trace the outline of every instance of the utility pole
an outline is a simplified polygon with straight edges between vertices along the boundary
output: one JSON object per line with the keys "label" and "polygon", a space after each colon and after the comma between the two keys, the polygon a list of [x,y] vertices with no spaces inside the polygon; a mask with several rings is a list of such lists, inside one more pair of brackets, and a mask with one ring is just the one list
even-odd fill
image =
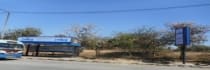
{"label": "utility pole", "polygon": [[6,17],[4,24],[2,28],[1,35],[1,39],[5,38],[4,37],[5,32],[7,24],[8,24],[9,16],[10,16],[10,12],[6,11],[7,14]]}

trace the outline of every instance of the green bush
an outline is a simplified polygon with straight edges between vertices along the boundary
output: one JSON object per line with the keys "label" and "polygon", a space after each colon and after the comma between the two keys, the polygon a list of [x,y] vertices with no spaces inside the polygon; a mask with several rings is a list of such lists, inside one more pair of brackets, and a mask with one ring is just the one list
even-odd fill
{"label": "green bush", "polygon": [[201,52],[210,52],[210,47],[209,46],[201,45],[196,45],[191,47],[190,47],[186,50],[190,51]]}

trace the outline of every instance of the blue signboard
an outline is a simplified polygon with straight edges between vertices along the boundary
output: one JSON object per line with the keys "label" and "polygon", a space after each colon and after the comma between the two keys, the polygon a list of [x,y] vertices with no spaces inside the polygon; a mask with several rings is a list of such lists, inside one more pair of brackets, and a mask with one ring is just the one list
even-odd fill
{"label": "blue signboard", "polygon": [[38,42],[71,42],[71,38],[69,37],[21,37],[17,39],[20,41],[25,41]]}
{"label": "blue signboard", "polygon": [[191,40],[190,33],[190,28],[189,27],[186,27],[182,28],[177,28],[175,31],[175,36],[176,34],[175,40],[176,38],[175,45],[190,45]]}
{"label": "blue signboard", "polygon": [[25,44],[39,44],[52,46],[54,45],[58,45],[73,46],[81,46],[79,43],[71,39],[73,38],[69,37],[53,37],[45,36],[42,36],[38,37],[19,37],[18,40],[19,41],[23,42]]}
{"label": "blue signboard", "polygon": [[183,29],[181,27],[180,29],[176,29],[176,45],[179,45],[184,44],[183,37]]}

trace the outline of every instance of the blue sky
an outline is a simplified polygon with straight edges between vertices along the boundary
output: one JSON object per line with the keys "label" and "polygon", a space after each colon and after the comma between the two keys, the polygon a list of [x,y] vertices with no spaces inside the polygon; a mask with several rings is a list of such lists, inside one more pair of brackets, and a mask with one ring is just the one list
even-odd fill
{"label": "blue sky", "polygon": [[[200,24],[210,24],[210,6],[205,6],[207,7],[186,8],[174,9],[169,10],[149,11],[144,11],[124,13],[117,13],[95,14],[60,14],[54,14],[56,15],[48,14],[11,14],[8,24],[8,28],[12,29],[16,28],[31,27],[36,27],[42,29],[44,37],[45,36],[53,36],[53,35],[62,33],[67,29],[73,24],[95,24],[97,27],[98,31],[98,35],[105,36],[110,36],[114,34],[116,32],[124,31],[128,32],[131,31],[136,28],[144,26],[154,27],[160,30],[164,29],[164,24],[168,23],[177,22],[194,22]],[[152,8],[167,7],[184,5],[199,4],[206,3],[210,3],[210,0],[0,0],[0,8],[3,9],[14,11],[42,11],[46,12],[53,11],[57,12],[61,11],[89,11],[112,10],[131,9]],[[5,14],[1,13],[0,16],[0,22],[1,26],[0,27],[2,27],[3,21],[4,23]],[[210,37],[210,34],[208,34],[208,39],[210,40],[209,35]],[[209,45],[210,42],[205,43]]]}

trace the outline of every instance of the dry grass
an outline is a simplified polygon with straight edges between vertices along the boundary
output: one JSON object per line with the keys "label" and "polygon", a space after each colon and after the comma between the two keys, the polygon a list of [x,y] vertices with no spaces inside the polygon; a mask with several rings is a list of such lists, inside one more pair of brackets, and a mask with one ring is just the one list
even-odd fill
{"label": "dry grass", "polygon": [[[128,58],[128,54],[127,56],[124,52],[123,54],[123,51],[117,50],[103,50],[99,52],[101,53],[99,54],[103,55],[98,58],[107,58],[116,59],[120,58],[125,59],[143,59],[143,56],[141,55],[137,55],[142,53],[133,53],[133,56]],[[201,62],[210,63],[210,53],[204,52],[188,52],[186,53],[187,61],[192,62]],[[154,59],[157,60],[165,60],[176,61],[180,61],[180,52],[172,52],[168,51],[165,51],[157,53],[155,57],[153,57],[153,61]],[[81,57],[88,58],[95,58],[95,51],[93,50],[84,50],[84,52],[80,54]],[[146,55],[148,54],[144,54],[142,55]]]}
{"label": "dry grass", "polygon": [[[87,58],[96,58],[95,55],[96,55],[95,50],[84,50],[81,54],[80,52],[80,57]],[[105,54],[117,52],[123,52],[119,50],[102,50],[101,49],[100,54]]]}
{"label": "dry grass", "polygon": [[94,50],[84,50],[81,54],[80,52],[80,57],[89,58],[95,58],[95,54],[96,55]]}

